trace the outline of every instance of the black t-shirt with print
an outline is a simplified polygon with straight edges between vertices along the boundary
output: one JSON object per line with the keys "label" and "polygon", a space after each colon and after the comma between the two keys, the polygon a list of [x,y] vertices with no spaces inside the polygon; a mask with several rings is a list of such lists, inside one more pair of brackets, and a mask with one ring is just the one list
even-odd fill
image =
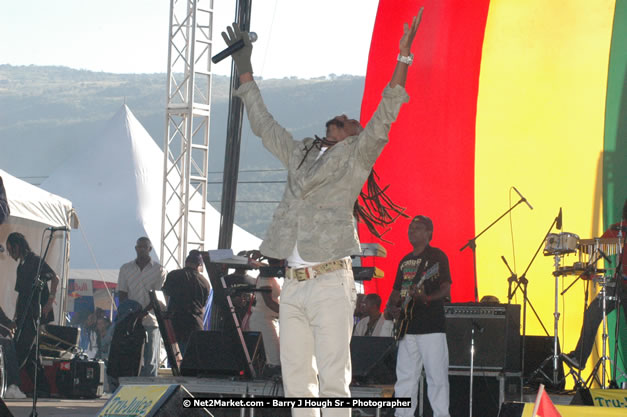
{"label": "black t-shirt with print", "polygon": [[[442,250],[428,245],[421,254],[415,255],[411,252],[401,259],[393,288],[401,292],[402,300],[406,296],[409,288],[413,283],[417,283],[424,274],[432,275],[423,283],[423,290],[429,295],[437,291],[444,282],[452,283],[451,279],[448,258]],[[427,305],[419,302],[415,303],[412,313],[413,317],[407,329],[407,334],[417,334],[440,333],[445,332],[444,299],[432,301]]]}

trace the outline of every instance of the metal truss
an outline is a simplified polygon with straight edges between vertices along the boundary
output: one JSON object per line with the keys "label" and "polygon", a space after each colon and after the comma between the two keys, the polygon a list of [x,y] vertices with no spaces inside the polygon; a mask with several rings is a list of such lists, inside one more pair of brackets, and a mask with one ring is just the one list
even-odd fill
{"label": "metal truss", "polygon": [[164,169],[160,262],[169,270],[181,268],[188,250],[197,248],[204,249],[207,200],[208,159],[211,92],[211,67],[213,12],[213,0],[170,0],[170,12],[168,58],[168,92],[166,108],[166,133],[164,151]]}

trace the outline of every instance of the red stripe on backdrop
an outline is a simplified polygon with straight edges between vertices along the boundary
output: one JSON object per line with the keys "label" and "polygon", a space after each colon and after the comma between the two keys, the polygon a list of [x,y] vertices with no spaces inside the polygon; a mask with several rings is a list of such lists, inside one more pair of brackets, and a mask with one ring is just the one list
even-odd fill
{"label": "red stripe on backdrop", "polygon": [[[433,245],[445,251],[449,257],[453,282],[451,299],[456,302],[474,300],[472,254],[470,249],[460,253],[460,249],[474,234],[474,153],[476,108],[481,52],[489,1],[441,0],[412,1],[380,0],[372,38],[361,116],[362,122],[369,120],[380,99],[382,90],[389,81],[394,68],[404,21],[409,23],[421,5],[425,6],[422,21],[413,44],[414,62],[409,71],[407,90],[411,98],[404,106],[390,133],[390,141],[375,165],[381,185],[391,184],[387,194],[397,203],[407,208],[409,216],[423,214],[432,218],[434,223]],[[391,290],[399,260],[411,250],[407,237],[408,219],[399,219],[385,237],[395,245],[384,244],[389,252],[387,258],[375,260],[375,265],[385,270],[385,278],[366,283],[366,292],[378,292],[385,302]],[[378,241],[360,224],[360,237],[362,242],[374,242]]]}

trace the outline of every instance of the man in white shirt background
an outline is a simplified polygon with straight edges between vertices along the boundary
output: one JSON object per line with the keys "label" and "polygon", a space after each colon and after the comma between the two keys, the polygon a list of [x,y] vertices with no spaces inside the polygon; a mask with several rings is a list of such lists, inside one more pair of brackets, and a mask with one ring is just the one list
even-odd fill
{"label": "man in white shirt background", "polygon": [[393,320],[386,320],[380,310],[382,298],[377,294],[373,293],[365,296],[363,301],[366,314],[356,325],[353,334],[355,336],[367,336],[388,337],[392,337],[393,329]]}
{"label": "man in white shirt background", "polygon": [[[137,255],[136,259],[123,265],[119,272],[118,283],[119,299],[120,303],[128,299],[136,301],[145,309],[150,302],[149,290],[162,290],[166,277],[166,270],[157,262],[153,261],[150,255],[152,248],[150,240],[146,237],[141,237],[137,240],[135,248]],[[154,312],[150,311],[141,322],[146,330],[146,339],[144,347],[143,365],[140,372],[140,376],[157,376],[160,360],[160,336],[158,326]]]}

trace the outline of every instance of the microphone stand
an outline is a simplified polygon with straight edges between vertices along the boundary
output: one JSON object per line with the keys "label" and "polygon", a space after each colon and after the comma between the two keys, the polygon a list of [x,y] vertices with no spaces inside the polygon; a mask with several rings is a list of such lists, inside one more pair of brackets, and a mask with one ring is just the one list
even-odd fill
{"label": "microphone stand", "polygon": [[507,280],[508,282],[508,305],[511,304],[511,300],[513,297],[512,287],[513,283],[518,283],[517,275],[512,271],[504,256],[501,256],[501,258],[510,272],[510,278],[509,276]]}
{"label": "microphone stand", "polygon": [[[518,280],[517,285],[511,295],[512,298],[520,286],[522,285],[523,297],[523,326],[521,356],[521,374],[524,379],[525,371],[525,356],[526,334],[526,327],[527,305],[531,308],[538,321],[544,330],[546,335],[550,337],[549,333],[532,304],[527,297],[528,280],[526,279],[526,275],[551,231],[556,224],[559,217],[556,217],[538,247],[524,272]],[[543,362],[539,369],[534,372],[533,376],[540,371],[545,362]]]}
{"label": "microphone stand", "polygon": [[477,271],[476,246],[476,240],[484,233],[506,215],[512,211],[516,207],[522,203],[526,201],[523,197],[517,203],[506,211],[494,221],[478,234],[468,241],[464,246],[460,248],[460,252],[469,247],[473,252],[473,265],[474,287],[475,302],[478,302],[478,294]]}
{"label": "microphone stand", "polygon": [[480,332],[478,333],[483,333],[484,328],[472,319],[471,324],[471,347],[470,352],[471,356],[470,361],[470,370],[469,393],[469,417],[472,417],[473,413],[473,387],[474,367],[475,345],[475,327]]}

